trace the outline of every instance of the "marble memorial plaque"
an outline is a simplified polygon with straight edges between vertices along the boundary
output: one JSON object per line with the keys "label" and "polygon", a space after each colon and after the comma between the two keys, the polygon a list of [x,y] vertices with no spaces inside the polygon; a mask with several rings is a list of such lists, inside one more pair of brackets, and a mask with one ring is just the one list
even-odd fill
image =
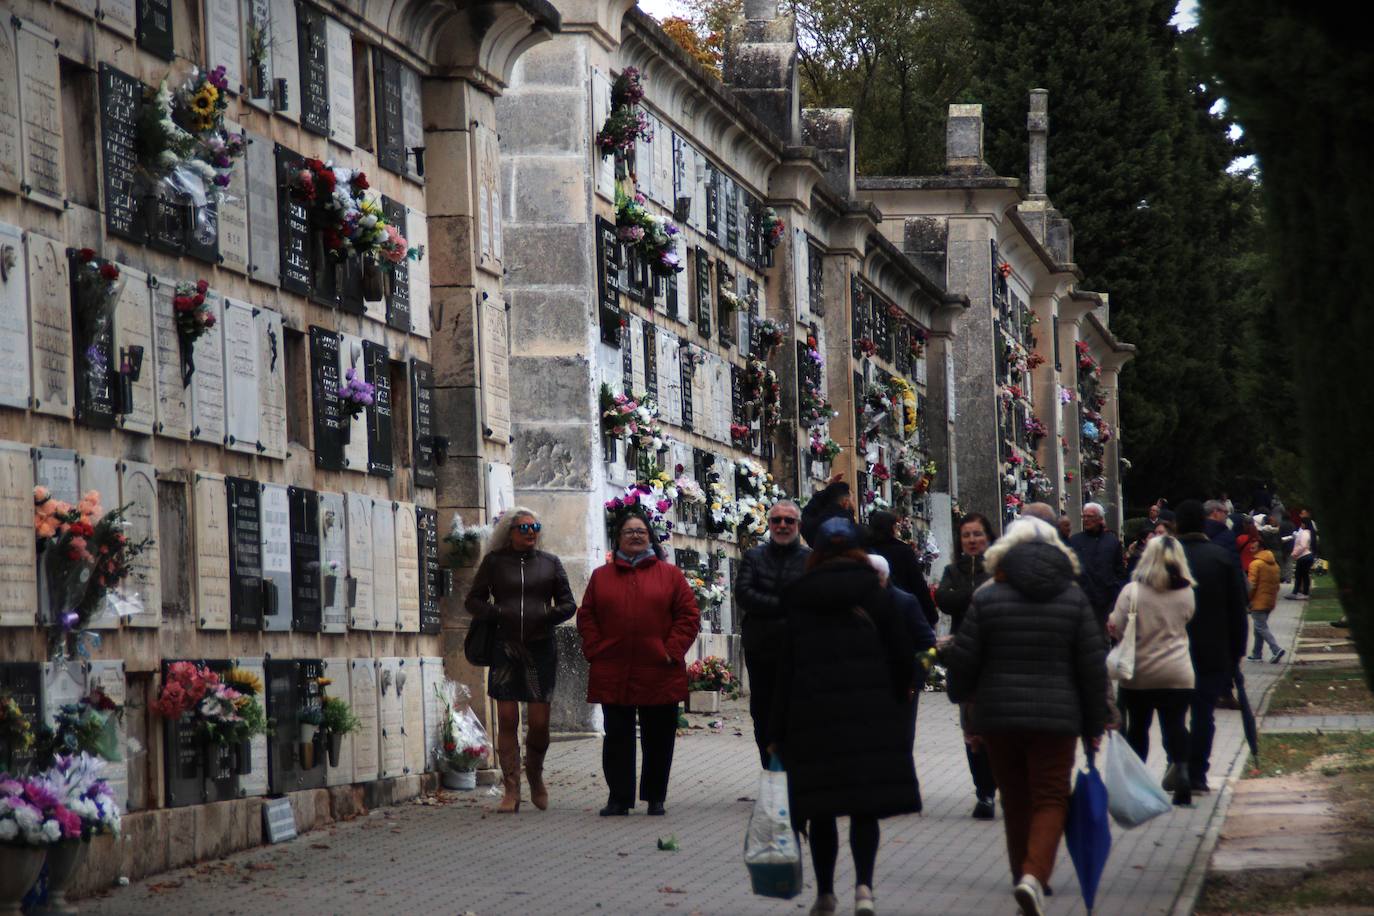
{"label": "marble memorial plaque", "polygon": [[228,510],[223,475],[196,472],[194,482],[195,606],[199,629],[228,630],[230,615],[230,592]]}
{"label": "marble memorial plaque", "polygon": [[678,350],[678,342],[675,336],[665,332],[654,335],[656,380],[656,396],[664,419],[669,425],[681,426],[681,414],[680,393],[677,393],[680,376],[680,366],[675,362],[674,357]]}
{"label": "marble memorial plaque", "polygon": [[139,80],[102,62],[99,69],[102,181],[106,232],[141,243],[147,237],[141,193],[138,187],[138,126],[141,114],[143,86]]}
{"label": "marble memorial plaque", "polygon": [[390,500],[379,499],[374,501],[372,506],[373,604],[376,621],[376,629],[380,631],[394,631],[398,629],[396,532],[395,505]]}
{"label": "marble memorial plaque", "polygon": [[136,0],[98,0],[98,17],[102,26],[132,39],[136,36]]}
{"label": "marble memorial plaque", "polygon": [[21,175],[21,160],[20,119],[18,78],[19,72],[17,47],[12,26],[8,16],[0,17],[0,190],[16,193],[20,191]]}
{"label": "marble memorial plaque", "polygon": [[[83,494],[94,491],[100,495],[100,504],[104,512],[112,511],[120,505],[120,474],[116,458],[101,455],[87,454],[78,457],[79,491]],[[89,625],[91,629],[117,629],[121,624],[113,603],[107,600],[102,602],[90,618]]]}
{"label": "marble memorial plaque", "polygon": [[26,235],[27,284],[29,301],[31,364],[33,376],[33,410],[37,412],[70,418],[74,415],[73,340],[68,260],[63,245],[48,237],[30,230]]}
{"label": "marble memorial plaque", "polygon": [[631,316],[629,326],[629,338],[628,343],[632,359],[631,392],[636,398],[646,394],[646,373],[644,321],[637,316]]}
{"label": "marble memorial plaque", "polygon": [[[307,208],[286,190],[292,174],[299,169],[302,156],[279,144],[275,148],[276,177],[277,237],[279,248],[279,280],[282,289],[308,297],[313,289],[313,276],[310,253],[311,233]],[[253,212],[250,205],[250,221]]]}
{"label": "marble memorial plaque", "polygon": [[712,438],[714,434],[713,417],[709,382],[711,373],[707,354],[697,349],[695,353],[696,365],[691,375],[690,402],[692,409],[693,430],[705,437]]}
{"label": "marble memorial plaque", "polygon": [[[268,791],[269,752],[267,734],[253,736],[250,742],[250,755],[251,767],[250,772],[239,774],[239,786],[242,795],[250,797],[265,795]],[[258,677],[259,682],[266,684],[266,672],[263,657],[245,658],[234,659],[234,667]],[[258,701],[265,706],[267,697],[259,696]]]}
{"label": "marble memorial plaque", "polygon": [[60,210],[65,207],[64,192],[65,168],[60,105],[59,62],[56,37],[28,21],[13,17],[10,22],[14,29],[19,68],[18,74],[21,144],[22,191],[32,200]]}
{"label": "marble memorial plaque", "polygon": [[375,94],[376,130],[376,153],[379,166],[395,173],[405,174],[407,170],[407,157],[404,145],[404,127],[402,63],[397,57],[376,47],[373,51],[373,77]]}
{"label": "marble memorial plaque", "polygon": [[339,335],[331,329],[311,326],[309,330],[310,363],[315,463],[316,469],[343,470],[344,458],[342,437],[348,418],[342,415],[338,393],[341,380]]}
{"label": "marble memorial plaque", "polygon": [[273,285],[278,285],[280,269],[280,245],[278,235],[279,212],[277,202],[278,186],[277,169],[273,143],[268,137],[250,132],[245,132],[246,152],[243,158],[245,177],[244,183],[247,213],[249,265],[248,272],[252,279]]}
{"label": "marble memorial plaque", "polygon": [[243,31],[241,25],[241,0],[205,0],[204,13],[206,44],[206,60],[209,68],[223,67],[229,91],[236,94],[240,92],[244,83],[242,63],[243,57]]}
{"label": "marble memorial plaque", "polygon": [[258,393],[258,427],[259,449],[264,456],[280,460],[285,458],[287,447],[285,370],[283,323],[281,314],[273,310],[257,309],[254,319],[257,343]]}
{"label": "marble memorial plaque", "polygon": [[[342,450],[344,468],[366,474],[368,458],[368,417],[371,411],[365,408],[356,416],[350,418],[340,407],[339,424],[347,424],[347,431]],[[366,379],[366,355],[361,338],[347,334],[340,334],[339,355],[339,385],[344,384],[349,369]]]}
{"label": "marble memorial plaque", "polygon": [[319,505],[321,571],[321,599],[322,631],[326,633],[344,633],[347,628],[347,560],[348,548],[345,522],[346,518],[344,496],[333,493],[318,493]]}
{"label": "marble memorial plaque", "polygon": [[[610,114],[612,84],[609,78],[599,70],[592,69],[592,122],[598,131]],[[592,136],[596,192],[607,200],[615,201],[615,185],[614,160],[612,156],[602,156]]]}
{"label": "marble memorial plaque", "polygon": [[292,604],[291,613],[292,629],[301,632],[321,632],[319,504],[317,494],[312,490],[292,486],[287,490],[290,503],[291,577]]}
{"label": "marble memorial plaque", "polygon": [[54,499],[75,505],[81,496],[77,456],[75,450],[52,448],[33,449],[34,483],[45,487]]}
{"label": "marble memorial plaque", "polygon": [[439,657],[421,657],[419,661],[421,686],[423,698],[424,734],[424,764],[420,769],[426,771],[435,769],[438,748],[442,739],[444,725],[445,705],[437,690],[445,678],[443,659]]}
{"label": "marble memorial plaque", "polygon": [[348,575],[352,582],[346,586],[346,600],[349,612],[349,625],[352,629],[375,630],[377,626],[373,595],[373,576],[374,564],[372,518],[374,500],[362,494],[349,492],[345,494],[346,514],[346,531],[348,547]]}
{"label": "marble memorial plaque", "polygon": [[265,483],[260,485],[260,523],[262,563],[262,574],[265,584],[264,593],[266,597],[263,620],[263,629],[269,631],[290,631],[293,615],[293,598],[290,535],[290,505],[287,487],[281,484]]}
{"label": "marble memorial plaque", "polygon": [[410,303],[410,333],[429,339],[432,330],[430,276],[428,254],[428,230],[426,213],[408,207],[407,218],[407,238],[411,246],[420,250],[421,257],[408,263]]}
{"label": "marble memorial plaque", "polygon": [[151,292],[145,272],[120,264],[119,268],[125,281],[114,315],[114,346],[121,385],[126,364],[131,370],[135,352],[142,352],[142,363],[136,380],[130,372],[127,388],[133,399],[119,415],[120,426],[126,431],[148,434],[153,432],[156,414],[155,374],[156,349],[154,345]]}
{"label": "marble memorial plaque", "polygon": [[356,142],[356,137],[352,35],[349,28],[333,18],[325,18],[328,73],[327,79],[329,96],[328,110],[330,139],[344,147],[352,149]]}
{"label": "marble memorial plaque", "polygon": [[27,274],[25,270],[21,229],[6,223],[0,223],[0,364],[7,370],[0,374],[0,404],[25,410],[29,409],[32,382],[28,313]]}
{"label": "marble memorial plaque", "polygon": [[[339,698],[351,704],[350,667],[346,658],[340,657],[331,657],[322,659],[324,676],[332,682],[324,689],[325,695]],[[342,735],[337,764],[331,764],[326,758],[326,786],[332,786],[353,783],[353,734]]]}
{"label": "marble memorial plaque", "polygon": [[287,78],[287,88],[285,104],[279,98],[274,107],[277,114],[293,121],[298,120],[300,113],[299,88],[296,84],[300,73],[296,0],[270,0],[270,50],[272,75],[274,79]]}
{"label": "marble memorial plaque", "polygon": [[423,675],[418,657],[403,658],[397,677],[402,707],[405,757],[404,771],[409,774],[425,772],[425,745]]}
{"label": "marble memorial plaque", "polygon": [[478,189],[479,204],[478,211],[478,227],[480,243],[479,252],[480,263],[486,264],[492,261],[489,189],[486,185],[479,182]]}
{"label": "marble memorial plaque", "polygon": [[253,106],[266,111],[272,108],[273,65],[272,44],[271,0],[243,0],[243,23],[245,39],[244,51],[245,61],[244,81],[247,99]]}
{"label": "marble memorial plaque", "polygon": [[360,727],[353,735],[353,782],[369,782],[378,779],[380,736],[379,732],[378,675],[375,661],[370,658],[356,658],[350,661],[350,675],[349,679],[351,703],[354,712],[360,720]]}
{"label": "marble memorial plaque", "polygon": [[412,438],[411,472],[415,486],[433,488],[437,486],[436,462],[436,446],[434,438],[433,385],[433,371],[430,364],[411,357],[410,364],[410,426]]}
{"label": "marble memorial plaque", "polygon": [[504,443],[509,441],[511,432],[509,370],[508,320],[504,303],[489,296],[482,304],[481,346],[483,415],[488,432],[485,438]]}
{"label": "marble memorial plaque", "polygon": [[192,347],[195,370],[191,380],[191,436],[195,440],[222,446],[225,440],[225,368],[223,342],[223,298],[218,292],[211,290],[206,297],[206,306],[217,322],[197,339]]}
{"label": "marble memorial plaque", "polygon": [[637,136],[634,143],[633,162],[637,190],[652,202],[657,202],[658,198],[654,185],[653,155],[654,139],[656,133],[654,129],[656,120],[652,113],[645,111],[641,108],[641,112],[648,123],[647,140],[644,135]]}
{"label": "marble memorial plaque", "polygon": [[226,477],[226,488],[228,512],[230,594],[230,630],[255,632],[263,629],[263,572],[263,555],[261,531],[260,486],[255,480],[235,477]]}
{"label": "marble memorial plaque", "polygon": [[228,449],[257,455],[260,441],[259,420],[261,409],[259,402],[260,384],[258,362],[260,349],[259,331],[254,308],[245,303],[225,298],[223,323],[225,375],[227,409],[226,428]]}
{"label": "marble memorial plaque", "polygon": [[0,440],[0,626],[34,626],[38,599],[37,573],[34,556],[33,491],[35,484],[34,463],[28,444]]}
{"label": "marble memorial plaque", "polygon": [[500,169],[499,142],[495,131],[479,124],[472,132],[476,155],[476,179],[479,191],[479,267],[500,274],[498,263],[501,259],[500,240],[501,200],[499,179]]}
{"label": "marble memorial plaque", "polygon": [[365,380],[374,387],[374,404],[365,410],[367,437],[367,472],[375,476],[390,477],[394,474],[395,466],[392,443],[393,423],[393,407],[388,352],[386,347],[369,341],[363,341]]}
{"label": "marble memorial plaque", "polygon": [[427,634],[436,634],[441,631],[442,619],[439,602],[443,596],[445,580],[444,571],[440,565],[439,550],[438,516],[435,510],[417,506],[417,544],[420,566],[419,613],[419,632]]}
{"label": "marble memorial plaque", "polygon": [[[127,726],[122,716],[115,716],[114,720],[120,759],[116,761],[104,761],[101,771],[101,777],[108,784],[121,812],[127,812],[129,792],[129,763],[130,749],[128,745]],[[86,688],[88,693],[99,689],[115,703],[123,707],[127,701],[127,684],[125,676],[125,666],[123,660],[92,660],[87,663]]]}
{"label": "marble memorial plaque", "polygon": [[[421,105],[421,83],[418,71],[403,65],[400,72],[401,84],[402,135],[406,153],[410,154],[413,148],[425,145],[423,129]],[[414,155],[408,155],[406,161],[406,175],[413,180],[423,182],[423,178],[417,173],[417,163]]]}
{"label": "marble memorial plaque", "polygon": [[419,551],[416,509],[414,503],[398,502],[394,520],[395,538],[396,595],[398,631],[407,633],[420,633],[421,570]]}
{"label": "marble memorial plaque", "polygon": [[136,29],[138,46],[167,62],[174,59],[173,20],[172,0],[138,0],[136,8]]}
{"label": "marble memorial plaque", "polygon": [[56,716],[64,706],[77,704],[86,694],[86,669],[81,661],[74,659],[42,662],[43,682],[43,724],[53,727],[56,723]]}
{"label": "marble memorial plaque", "polygon": [[75,416],[78,423],[98,429],[112,429],[116,424],[116,397],[115,382],[116,358],[113,327],[95,303],[88,300],[86,291],[91,289],[83,284],[81,278],[94,276],[110,262],[98,259],[83,263],[74,249],[68,249],[68,270],[72,283],[71,298],[75,376]]}
{"label": "marble memorial plaque", "polygon": [[404,710],[401,686],[397,682],[402,670],[402,659],[393,657],[377,659],[377,692],[379,735],[379,776],[384,779],[405,775],[405,760]]}
{"label": "marble memorial plaque", "polygon": [[[235,159],[231,170],[227,196],[217,206],[219,256],[221,266],[240,274],[248,273],[250,255],[248,200],[249,190],[245,157]],[[226,119],[225,126],[230,132],[242,134],[242,128],[236,123]]]}
{"label": "marble memorial plaque", "polygon": [[501,462],[487,462],[487,509],[488,517],[494,519],[506,511],[514,507],[514,494],[513,471],[511,465]]}
{"label": "marble memorial plaque", "polygon": [[153,465],[139,462],[123,461],[120,465],[120,504],[128,506],[125,517],[128,524],[127,533],[132,542],[147,541],[147,545],[133,562],[130,574],[121,584],[120,591],[127,599],[137,596],[141,607],[139,612],[125,618],[124,625],[134,627],[158,627],[161,622],[161,576],[156,473]]}
{"label": "marble memorial plaque", "polygon": [[329,58],[325,16],[320,10],[310,4],[298,2],[296,8],[298,31],[300,116],[301,126],[312,133],[329,136],[330,105],[329,84]]}
{"label": "marble memorial plaque", "polygon": [[174,281],[170,278],[164,281],[154,280],[151,290],[155,352],[151,368],[145,360],[145,372],[153,372],[156,408],[155,432],[160,435],[183,440],[189,439],[191,430],[190,387],[184,383],[181,342],[178,333],[173,305]]}

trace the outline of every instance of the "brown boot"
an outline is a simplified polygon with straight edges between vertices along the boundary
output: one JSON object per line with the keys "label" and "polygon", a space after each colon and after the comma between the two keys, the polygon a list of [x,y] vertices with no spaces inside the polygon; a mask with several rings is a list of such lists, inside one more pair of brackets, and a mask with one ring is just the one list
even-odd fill
{"label": "brown boot", "polygon": [[531,802],[540,810],[546,810],[548,806],[548,795],[547,788],[543,780],[543,765],[547,747],[535,748],[530,741],[526,747],[525,770],[528,779]]}
{"label": "brown boot", "polygon": [[497,751],[502,772],[504,795],[496,810],[500,813],[517,813],[520,805],[520,756],[518,738],[514,733],[508,735],[498,732]]}

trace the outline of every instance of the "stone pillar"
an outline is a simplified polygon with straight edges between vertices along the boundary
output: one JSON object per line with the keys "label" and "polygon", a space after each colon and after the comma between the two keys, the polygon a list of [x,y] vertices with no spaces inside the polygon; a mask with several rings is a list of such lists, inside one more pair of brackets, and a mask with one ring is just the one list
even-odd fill
{"label": "stone pillar", "polygon": [[1029,172],[1028,193],[1031,198],[1043,199],[1046,195],[1047,140],[1049,120],[1048,115],[1048,89],[1033,89],[1030,93],[1027,127],[1029,132]]}
{"label": "stone pillar", "polygon": [[983,127],[982,106],[978,104],[950,104],[948,112],[946,131],[946,172],[950,174],[992,174],[983,157]]}
{"label": "stone pillar", "polygon": [[[1081,513],[1083,504],[1081,470],[1081,421],[1077,377],[1077,358],[1076,345],[1081,336],[1081,326],[1084,316],[1100,302],[1096,295],[1084,293],[1073,293],[1059,301],[1059,342],[1062,369],[1058,374],[1058,383],[1072,392],[1072,400],[1059,406],[1061,432],[1064,442],[1063,456],[1064,474],[1060,479],[1063,490],[1063,511],[1068,512],[1076,531],[1081,525]],[[1072,481],[1064,480],[1068,473],[1074,474]]]}
{"label": "stone pillar", "polygon": [[776,0],[744,0],[742,21],[732,28],[725,49],[723,64],[723,82],[744,106],[786,143],[797,143],[800,138],[800,98],[795,19],[790,15],[779,15]]}
{"label": "stone pillar", "polygon": [[1047,502],[1062,509],[1064,502],[1063,461],[1059,438],[1064,427],[1059,402],[1058,390],[1061,376],[1055,367],[1055,343],[1054,336],[1055,296],[1051,294],[1032,294],[1029,305],[1037,319],[1034,351],[1044,358],[1044,362],[1031,373],[1031,388],[1035,414],[1045,426],[1047,432],[1036,450],[1036,457],[1053,484]]}

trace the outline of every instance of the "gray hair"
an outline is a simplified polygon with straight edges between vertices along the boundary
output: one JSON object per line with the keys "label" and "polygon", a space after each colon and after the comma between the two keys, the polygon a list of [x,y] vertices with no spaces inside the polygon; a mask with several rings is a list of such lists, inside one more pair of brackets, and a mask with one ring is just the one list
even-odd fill
{"label": "gray hair", "polygon": [[878,574],[880,581],[885,584],[890,578],[890,565],[887,559],[881,555],[875,554],[868,554],[867,559],[869,563]]}
{"label": "gray hair", "polygon": [[1203,508],[1205,514],[1209,516],[1217,511],[1226,512],[1226,507],[1225,503],[1219,500],[1212,499],[1205,502]]}
{"label": "gray hair", "polygon": [[1084,504],[1082,509],[1083,513],[1093,512],[1105,519],[1105,509],[1102,504],[1095,502],[1089,502]]}
{"label": "gray hair", "polygon": [[1030,517],[1039,519],[1052,525],[1057,522],[1058,515],[1055,509],[1045,502],[1032,502],[1023,506],[1020,513],[1021,517]]}
{"label": "gray hair", "polygon": [[1067,558],[1076,577],[1081,570],[1076,554],[1062,542],[1055,527],[1037,518],[1023,518],[1013,522],[1002,536],[984,553],[984,567],[990,574],[995,572],[1002,558],[1015,546],[1025,543],[1044,543],[1052,546]]}
{"label": "gray hair", "polygon": [[796,511],[800,516],[801,512],[801,508],[792,498],[784,498],[778,500],[771,505],[770,509],[782,506],[786,507],[790,507]]}
{"label": "gray hair", "polygon": [[490,549],[495,550],[503,549],[510,546],[511,530],[518,519],[525,518],[530,518],[537,522],[539,518],[534,510],[521,506],[516,506],[504,512],[494,524],[489,544]]}

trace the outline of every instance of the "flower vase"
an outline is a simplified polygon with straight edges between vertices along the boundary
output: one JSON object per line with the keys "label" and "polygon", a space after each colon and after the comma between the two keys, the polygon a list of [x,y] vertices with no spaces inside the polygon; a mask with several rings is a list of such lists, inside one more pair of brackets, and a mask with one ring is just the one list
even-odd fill
{"label": "flower vase", "polygon": [[476,788],[476,770],[461,770],[445,769],[441,776],[443,787],[456,790],[471,790]]}
{"label": "flower vase", "polygon": [[88,841],[79,839],[68,839],[55,844],[49,848],[47,859],[48,871],[48,902],[44,912],[54,914],[73,914],[77,912],[76,908],[67,902],[66,893],[76,874],[86,858],[90,845]]}
{"label": "flower vase", "polygon": [[24,897],[34,884],[40,874],[49,846],[28,846],[0,843],[0,914],[12,914],[18,916],[23,912],[21,904]]}
{"label": "flower vase", "polygon": [[316,741],[318,726],[304,723],[300,725],[300,747],[301,767],[306,770],[313,769],[315,765]]}
{"label": "flower vase", "polygon": [[720,692],[713,690],[691,690],[688,695],[687,708],[689,712],[700,714],[713,714],[719,712]]}
{"label": "flower vase", "polygon": [[338,589],[338,575],[326,575],[323,580],[324,605],[331,608],[335,603]]}
{"label": "flower vase", "polygon": [[329,732],[327,736],[327,747],[329,767],[339,767],[339,758],[343,734],[336,732]]}
{"label": "flower vase", "polygon": [[339,417],[337,430],[338,440],[342,445],[347,446],[351,441],[352,415],[347,412],[341,412]]}
{"label": "flower vase", "polygon": [[235,760],[235,770],[238,775],[246,775],[252,773],[252,749],[251,738],[237,743],[234,748]]}
{"label": "flower vase", "polygon": [[383,301],[386,297],[386,281],[384,272],[380,264],[372,258],[364,258],[362,264],[362,286],[363,296],[366,301]]}

